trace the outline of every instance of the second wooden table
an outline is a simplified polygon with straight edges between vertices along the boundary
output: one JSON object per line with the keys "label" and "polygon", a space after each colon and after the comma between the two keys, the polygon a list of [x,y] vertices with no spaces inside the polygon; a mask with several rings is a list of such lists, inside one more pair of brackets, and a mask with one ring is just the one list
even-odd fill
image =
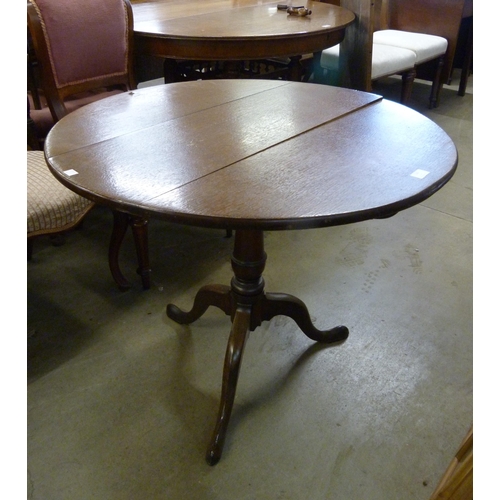
{"label": "second wooden table", "polygon": [[342,41],[345,33],[345,28],[356,19],[352,11],[333,5],[309,0],[299,3],[312,11],[311,15],[304,17],[289,16],[286,11],[277,10],[277,0],[243,0],[236,2],[232,0],[136,0],[132,2],[134,17],[134,28],[137,54],[144,54],[175,60],[236,61],[290,57],[291,80],[300,80],[300,68],[299,61],[304,54],[317,53]]}

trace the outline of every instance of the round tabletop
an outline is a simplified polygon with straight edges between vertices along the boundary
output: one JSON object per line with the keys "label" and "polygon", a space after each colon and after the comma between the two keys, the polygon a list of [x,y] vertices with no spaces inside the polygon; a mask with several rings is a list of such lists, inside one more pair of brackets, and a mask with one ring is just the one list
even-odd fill
{"label": "round tabletop", "polygon": [[135,39],[138,53],[177,59],[224,60],[238,60],[257,59],[284,56],[298,56],[319,51],[340,43],[344,37],[345,28],[355,20],[355,15],[351,11],[334,5],[308,0],[302,3],[312,13],[304,17],[288,15],[286,10],[278,10],[276,0],[184,0],[132,0]]}
{"label": "round tabletop", "polygon": [[317,84],[264,80],[207,80],[155,86],[132,91],[101,100],[70,113],[56,124],[48,135],[45,146],[46,159],[53,174],[70,189],[97,202],[137,216],[155,216],[179,223],[226,229],[293,229],[334,225],[388,216],[422,201],[438,190],[452,177],[457,165],[457,153],[454,143],[438,125],[417,112],[373,94]]}

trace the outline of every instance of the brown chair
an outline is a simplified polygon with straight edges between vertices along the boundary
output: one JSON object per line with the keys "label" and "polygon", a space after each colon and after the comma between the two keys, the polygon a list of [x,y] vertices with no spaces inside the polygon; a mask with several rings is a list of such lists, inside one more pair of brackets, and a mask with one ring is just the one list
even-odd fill
{"label": "brown chair", "polygon": [[67,188],[54,177],[49,170],[42,151],[27,151],[27,223],[28,259],[31,259],[34,238],[43,235],[55,235],[63,233],[79,225],[85,216],[94,206],[93,202],[76,194]]}
{"label": "brown chair", "polygon": [[[136,88],[133,72],[133,14],[129,0],[63,0],[29,0],[27,8],[28,27],[41,76],[42,100],[46,100],[47,106],[40,109],[31,108],[31,117],[41,140],[54,124],[68,113],[93,101]],[[128,226],[131,226],[139,261],[139,271],[144,289],[150,288],[150,276],[147,235],[147,220],[116,212],[109,252],[109,263],[112,275],[120,288],[129,288],[129,284],[120,271],[118,263],[119,250]]]}

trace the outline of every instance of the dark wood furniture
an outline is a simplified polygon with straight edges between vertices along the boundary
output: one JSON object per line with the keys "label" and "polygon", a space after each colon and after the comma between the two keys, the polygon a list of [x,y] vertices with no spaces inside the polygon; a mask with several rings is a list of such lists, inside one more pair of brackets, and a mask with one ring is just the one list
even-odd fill
{"label": "dark wood furniture", "polygon": [[[151,87],[116,96],[81,109],[63,118],[50,132],[45,148],[49,168],[64,185],[85,197],[136,217],[159,217],[175,223],[236,230],[232,263],[234,274],[230,285],[207,285],[200,289],[188,313],[171,304],[167,308],[168,317],[179,323],[191,323],[200,317],[209,306],[214,305],[231,317],[232,325],[224,366],[220,410],[207,454],[208,463],[215,464],[220,458],[234,399],[241,360],[248,333],[276,315],[290,315],[307,336],[318,342],[337,342],[348,337],[348,329],[342,325],[322,332],[314,327],[305,304],[298,298],[285,294],[265,292],[262,274],[266,264],[263,231],[317,228],[391,216],[424,200],[439,189],[453,176],[457,163],[457,151],[451,139],[433,122],[409,108],[383,99],[376,95],[323,85],[271,80],[246,80],[242,79],[187,82]],[[77,169],[77,175],[67,176],[67,169]]]}
{"label": "dark wood furniture", "polygon": [[[27,4],[27,23],[33,49],[41,76],[41,85],[48,108],[32,110],[28,99],[28,140],[31,147],[36,150],[37,139],[43,139],[45,135],[56,122],[68,114],[91,102],[136,88],[133,72],[133,15],[129,0],[110,0],[105,4],[100,0],[87,0],[86,4],[77,0],[66,0],[62,10],[60,0],[31,0]],[[111,235],[108,258],[112,276],[120,288],[127,289],[130,285],[119,269],[119,251],[128,226],[131,226],[138,258],[138,269],[144,289],[150,288],[150,274],[147,233],[147,220],[130,216],[115,208],[113,230]],[[108,29],[102,30],[103,22]]]}
{"label": "dark wood furniture", "polygon": [[[452,69],[462,18],[472,17],[472,6],[473,0],[323,0],[343,7],[355,13],[356,21],[347,27],[340,57],[340,61],[342,68],[342,79],[341,84],[346,87],[367,91],[371,91],[371,67],[373,39],[373,32],[382,29],[394,29],[441,36],[448,40],[448,49],[444,59],[440,77],[441,86],[449,79]],[[417,67],[417,78],[433,81],[435,73],[435,62]],[[472,37],[468,43],[472,46]]]}
{"label": "dark wood furniture", "polygon": [[[473,46],[473,0],[465,0],[458,37],[456,50],[453,62],[453,67],[461,67],[461,74],[458,95],[463,97],[465,94],[467,86],[468,78],[472,70]],[[451,73],[449,79],[451,81]]]}
{"label": "dark wood furniture", "polygon": [[345,28],[354,21],[354,13],[337,6],[307,0],[303,3],[313,13],[306,17],[291,17],[284,11],[277,10],[277,2],[273,0],[243,0],[235,3],[231,0],[185,0],[181,2],[174,0],[132,0],[136,49],[137,54],[166,58],[167,63],[180,60],[227,62],[225,75],[238,74],[237,70],[233,71],[231,62],[277,58],[290,58],[288,66],[290,79],[300,81],[304,70],[300,63],[303,55],[318,52],[343,40]]}
{"label": "dark wood furniture", "polygon": [[379,29],[393,29],[440,36],[448,40],[448,48],[442,60],[436,60],[417,66],[417,74],[415,78],[433,81],[436,73],[436,65],[441,65],[439,76],[439,86],[435,100],[439,101],[439,93],[443,85],[449,81],[453,67],[453,63],[462,19],[472,7],[472,0],[381,0],[386,6],[385,23]]}

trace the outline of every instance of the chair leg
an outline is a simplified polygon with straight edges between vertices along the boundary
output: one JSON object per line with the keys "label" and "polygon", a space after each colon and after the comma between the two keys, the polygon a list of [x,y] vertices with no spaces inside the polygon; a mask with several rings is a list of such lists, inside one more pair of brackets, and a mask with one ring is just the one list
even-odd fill
{"label": "chair leg", "polygon": [[458,93],[459,96],[464,96],[466,90],[468,78],[470,73],[470,69],[472,61],[473,45],[473,27],[471,22],[467,35],[466,50],[462,67],[461,76]]}
{"label": "chair leg", "polygon": [[437,107],[439,103],[439,97],[440,91],[442,87],[441,76],[442,68],[444,64],[444,55],[438,57],[436,70],[433,82],[432,83],[431,93],[429,105],[429,108],[432,109]]}
{"label": "chair leg", "polygon": [[148,220],[140,217],[131,217],[129,223],[132,229],[138,260],[138,266],[137,273],[141,276],[143,289],[147,290],[151,287],[150,280],[151,269],[149,263],[148,232]]}
{"label": "chair leg", "polygon": [[416,76],[416,70],[413,66],[413,68],[409,70],[402,73],[402,83],[400,103],[406,105],[407,105],[411,97],[413,83]]}

